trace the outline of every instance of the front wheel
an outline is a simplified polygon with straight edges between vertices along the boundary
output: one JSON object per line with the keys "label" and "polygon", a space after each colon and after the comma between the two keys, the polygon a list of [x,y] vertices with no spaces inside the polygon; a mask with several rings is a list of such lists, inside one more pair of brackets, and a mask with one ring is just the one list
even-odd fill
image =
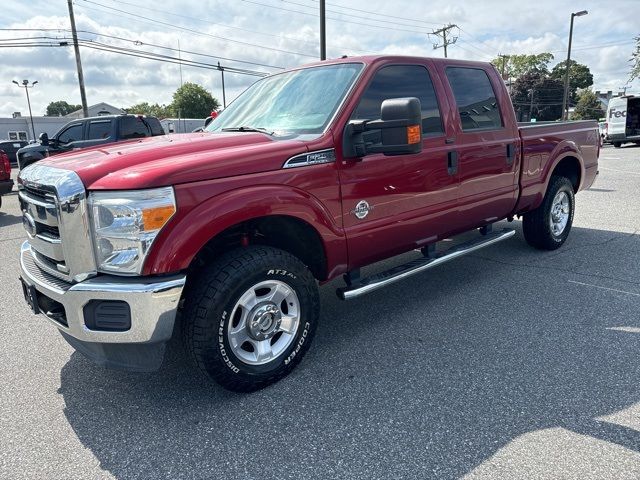
{"label": "front wheel", "polygon": [[317,326],[319,315],[319,299],[316,281],[303,263],[286,251],[264,246],[254,246],[227,252],[196,278],[186,296],[183,320],[183,337],[187,351],[201,371],[229,390],[245,392],[260,389],[284,377],[298,364],[309,347]]}
{"label": "front wheel", "polygon": [[559,248],[566,240],[571,229],[575,207],[575,198],[572,184],[566,177],[554,176],[550,180],[548,188],[542,203],[538,208],[525,214],[523,218],[523,231],[526,241],[532,246],[539,249],[552,250]]}
{"label": "front wheel", "polygon": [[621,148],[622,144],[621,142],[613,142],[613,146],[616,148]]}

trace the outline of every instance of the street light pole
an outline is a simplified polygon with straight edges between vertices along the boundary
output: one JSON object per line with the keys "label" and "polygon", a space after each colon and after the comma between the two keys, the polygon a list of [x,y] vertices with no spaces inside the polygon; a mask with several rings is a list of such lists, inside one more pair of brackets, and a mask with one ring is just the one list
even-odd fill
{"label": "street light pole", "polygon": [[14,80],[12,82],[17,85],[21,87],[25,88],[26,95],[28,103],[29,113],[33,138],[34,142],[36,140],[36,136],[35,131],[30,102],[30,98],[28,92],[28,88],[33,88],[39,81],[34,81],[30,86],[28,80],[24,79],[21,84]]}
{"label": "street light pole", "polygon": [[320,0],[319,5],[320,3],[320,60],[326,60],[326,23],[325,4],[325,0]]}
{"label": "street light pole", "polygon": [[568,119],[568,109],[569,107],[568,102],[569,80],[570,60],[571,54],[572,38],[574,19],[576,17],[583,16],[588,14],[588,10],[583,10],[575,13],[571,13],[570,29],[568,45],[568,49],[564,81],[564,93],[563,98],[562,117],[563,121]]}

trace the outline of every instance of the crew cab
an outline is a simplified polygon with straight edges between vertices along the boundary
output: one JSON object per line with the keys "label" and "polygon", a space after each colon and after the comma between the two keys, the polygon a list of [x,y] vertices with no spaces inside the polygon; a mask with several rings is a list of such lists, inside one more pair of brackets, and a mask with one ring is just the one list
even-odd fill
{"label": "crew cab", "polygon": [[[66,154],[53,161],[46,159],[20,172],[18,183],[28,238],[21,248],[21,275],[26,301],[34,312],[43,314],[75,348],[102,365],[143,371],[159,368],[167,341],[177,328],[196,367],[231,391],[251,391],[273,383],[290,372],[308,349],[320,319],[318,286],[343,275],[346,284],[336,292],[344,300],[355,298],[513,236],[515,230],[492,228],[498,220],[522,217],[525,241],[539,249],[557,249],[567,240],[573,220],[576,193],[595,182],[600,140],[596,121],[585,121],[519,126],[505,85],[493,65],[478,62],[394,56],[369,56],[325,61],[279,73],[255,82],[200,133],[151,138]],[[365,279],[360,268],[412,250],[415,259]],[[437,242],[477,228],[477,236],[445,251]]]}
{"label": "crew cab", "polygon": [[131,139],[163,135],[164,131],[158,119],[154,117],[148,117],[140,115],[109,115],[107,116],[89,117],[72,121],[64,126],[50,139],[46,133],[40,134],[38,143],[28,145],[18,150],[16,154],[20,170],[44,158],[73,150]]}

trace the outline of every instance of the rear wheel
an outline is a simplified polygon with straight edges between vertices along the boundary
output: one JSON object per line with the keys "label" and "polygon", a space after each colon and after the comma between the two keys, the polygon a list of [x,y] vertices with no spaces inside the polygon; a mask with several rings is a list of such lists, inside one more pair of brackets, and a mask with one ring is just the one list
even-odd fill
{"label": "rear wheel", "polygon": [[539,249],[552,250],[559,248],[566,240],[569,234],[574,216],[575,198],[572,184],[566,177],[554,176],[550,180],[548,188],[542,203],[538,208],[525,214],[523,218],[523,230],[526,241],[532,246]]}
{"label": "rear wheel", "polygon": [[621,142],[613,142],[613,146],[616,148],[621,148],[622,144]]}
{"label": "rear wheel", "polygon": [[187,350],[200,370],[229,390],[246,392],[260,389],[286,376],[299,362],[311,343],[319,318],[319,300],[316,281],[303,263],[287,252],[270,247],[256,246],[228,252],[196,278],[186,296],[183,327],[183,336]]}

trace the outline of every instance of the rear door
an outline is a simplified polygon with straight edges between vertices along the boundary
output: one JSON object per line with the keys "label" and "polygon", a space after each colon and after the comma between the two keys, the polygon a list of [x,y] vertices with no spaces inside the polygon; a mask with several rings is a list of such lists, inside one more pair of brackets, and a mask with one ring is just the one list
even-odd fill
{"label": "rear door", "polygon": [[499,78],[489,67],[467,66],[460,64],[441,64],[443,78],[447,79],[449,98],[457,115],[455,126],[455,134],[451,141],[459,160],[459,200],[460,220],[465,230],[506,217],[514,208],[518,194],[519,136],[511,105],[503,85],[498,84]]}
{"label": "rear door", "polygon": [[381,66],[375,71],[352,114],[350,119],[379,119],[382,100],[391,98],[416,97],[421,100],[423,124],[422,154],[389,156],[372,154],[356,160],[342,161],[340,175],[343,209],[343,224],[347,235],[350,267],[355,267],[367,264],[385,257],[433,242],[438,236],[452,228],[455,219],[458,181],[456,172],[448,170],[446,137],[449,129],[446,114],[449,108],[446,99],[438,99],[436,92],[442,89],[439,78],[430,70],[430,64],[389,64]]}
{"label": "rear door", "polygon": [[113,126],[114,119],[110,118],[106,118],[102,119],[98,118],[86,121],[84,136],[84,139],[80,142],[76,142],[75,148],[83,148],[108,143],[115,141],[113,138]]}

